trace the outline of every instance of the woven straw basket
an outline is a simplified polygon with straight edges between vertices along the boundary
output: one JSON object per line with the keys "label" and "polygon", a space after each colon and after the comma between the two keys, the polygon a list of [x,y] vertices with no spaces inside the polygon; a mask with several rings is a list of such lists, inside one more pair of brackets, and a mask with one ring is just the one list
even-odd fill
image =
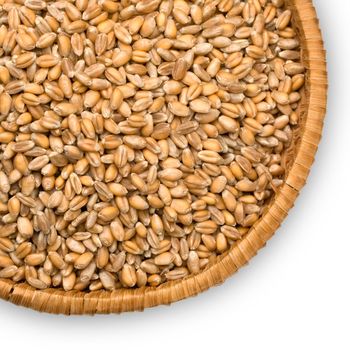
{"label": "woven straw basket", "polygon": [[25,283],[17,283],[4,279],[0,279],[0,297],[13,303],[49,313],[78,314],[113,313],[141,310],[163,304],[168,304],[197,294],[211,287],[221,283],[249,261],[274,233],[288,213],[305,182],[314,159],[321,136],[326,106],[327,90],[327,78],[325,58],[325,53],[315,10],[312,4],[312,0],[286,0],[289,8],[293,11],[294,26],[299,33],[302,48],[303,62],[307,68],[306,85],[303,92],[302,102],[299,108],[299,112],[301,123],[295,134],[293,145],[288,153],[288,169],[285,182],[270,204],[269,209],[264,215],[250,230],[238,244],[234,246],[226,253],[218,257],[216,263],[210,266],[200,273],[181,280],[164,283],[158,287],[146,287],[135,289],[120,289],[112,292],[108,291],[83,292],[73,291],[68,292],[58,289],[36,290]]}

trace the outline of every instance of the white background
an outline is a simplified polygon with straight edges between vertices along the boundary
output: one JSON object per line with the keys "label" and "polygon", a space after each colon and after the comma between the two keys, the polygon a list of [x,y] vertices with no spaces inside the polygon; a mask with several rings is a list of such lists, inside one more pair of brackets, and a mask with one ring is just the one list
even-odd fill
{"label": "white background", "polygon": [[70,317],[41,314],[0,300],[0,338],[1,348],[5,349],[5,342],[16,349],[23,348],[28,350],[45,348],[58,349],[66,348],[97,349],[125,348],[130,349],[217,349],[226,348],[243,350],[248,349],[328,349],[341,350],[350,348],[350,273],[349,185],[350,181],[350,88],[350,0],[314,0],[319,16],[328,54],[329,84],[329,104],[323,139],[307,185],[303,190],[295,206],[281,228],[267,246],[248,265],[222,285],[200,295],[175,304],[170,307],[160,307],[139,313],[89,317]]}

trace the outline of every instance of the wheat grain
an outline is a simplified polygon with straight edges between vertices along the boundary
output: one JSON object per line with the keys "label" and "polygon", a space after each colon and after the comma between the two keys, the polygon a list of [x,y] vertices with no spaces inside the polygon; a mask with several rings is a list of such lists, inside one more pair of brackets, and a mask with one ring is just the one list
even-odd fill
{"label": "wheat grain", "polygon": [[305,69],[301,61],[300,43],[291,23],[292,12],[284,7],[284,0],[262,1],[206,0],[197,4],[180,1],[143,0],[133,3],[107,0],[89,3],[79,1],[46,3],[40,0],[26,0],[20,4],[5,0],[0,10],[0,184],[0,277],[18,282],[25,281],[34,288],[43,289],[50,287],[62,288],[66,291],[126,288],[152,286],[198,273],[243,237],[264,213],[271,198],[283,183],[286,167],[286,150],[292,142],[294,126],[298,124],[297,108],[301,99],[300,91],[305,81]]}

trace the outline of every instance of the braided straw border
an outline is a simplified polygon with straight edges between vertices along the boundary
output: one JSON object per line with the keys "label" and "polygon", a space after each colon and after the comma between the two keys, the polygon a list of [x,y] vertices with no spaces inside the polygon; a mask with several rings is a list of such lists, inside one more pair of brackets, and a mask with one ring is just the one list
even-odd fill
{"label": "braided straw border", "polygon": [[76,314],[119,313],[127,311],[139,311],[162,304],[168,304],[197,294],[213,286],[220,284],[227,278],[248,262],[276,231],[292,206],[305,182],[310,170],[320,140],[326,108],[327,90],[327,77],[324,47],[316,13],[311,0],[287,0],[288,6],[294,13],[294,24],[299,32],[303,55],[303,61],[307,68],[307,74],[306,85],[300,110],[301,126],[289,158],[290,167],[285,182],[270,205],[269,209],[238,244],[232,247],[227,253],[220,256],[215,263],[199,274],[177,281],[168,282],[157,287],[146,287],[135,289],[121,289],[110,292],[106,291],[84,292],[74,291],[66,292],[58,289],[36,290],[26,283],[15,283],[10,280],[0,279],[0,297],[13,303],[40,311],[51,313]]}

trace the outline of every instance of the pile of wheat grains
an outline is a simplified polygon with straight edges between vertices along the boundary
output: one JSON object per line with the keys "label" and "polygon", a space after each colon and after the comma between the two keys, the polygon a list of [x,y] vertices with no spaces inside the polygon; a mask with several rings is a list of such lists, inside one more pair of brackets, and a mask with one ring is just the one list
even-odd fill
{"label": "pile of wheat grains", "polygon": [[197,0],[193,2],[182,0],[75,0],[70,1],[16,0],[0,0],[0,277],[25,282],[38,289],[53,287],[67,290],[91,290],[154,286],[201,271],[240,239],[267,209],[267,204],[283,181],[286,164],[286,150],[292,142],[293,128],[298,122],[297,107],[301,96],[299,90],[304,84],[304,68],[300,61],[299,42],[291,23],[291,11],[286,8],[283,0]]}

